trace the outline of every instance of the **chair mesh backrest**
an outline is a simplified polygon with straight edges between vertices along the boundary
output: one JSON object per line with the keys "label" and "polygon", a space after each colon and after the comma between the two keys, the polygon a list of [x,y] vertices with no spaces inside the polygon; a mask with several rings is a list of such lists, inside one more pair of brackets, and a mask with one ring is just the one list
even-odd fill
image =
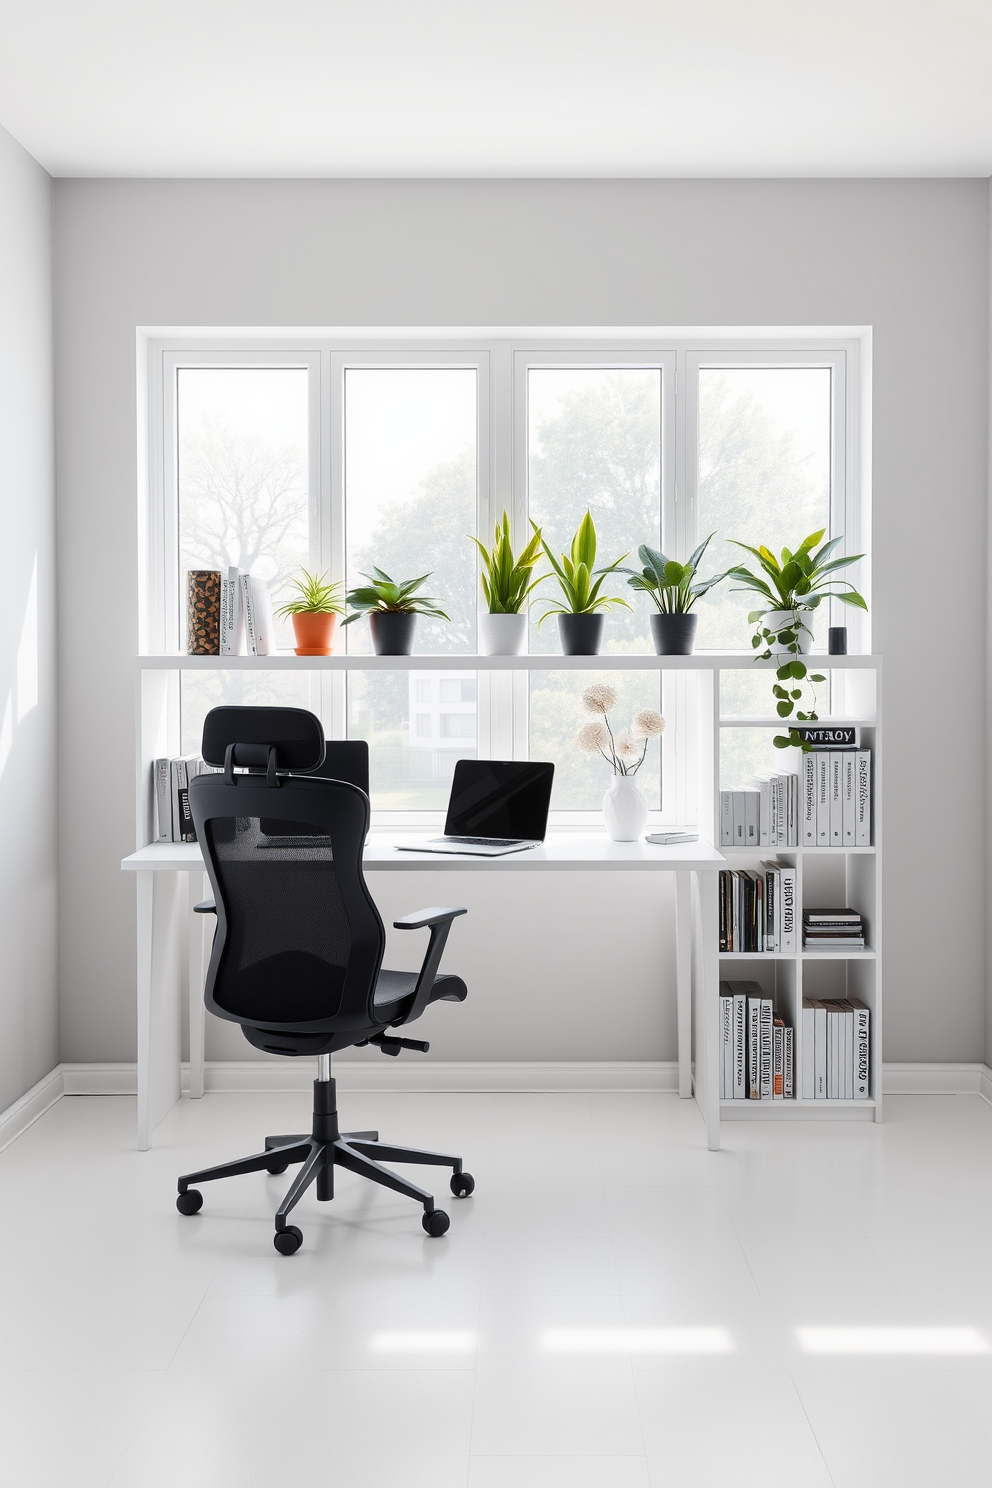
{"label": "chair mesh backrest", "polygon": [[[208,1002],[240,1021],[262,1025],[325,1024],[344,1016],[351,1022],[367,1018],[385,939],[382,923],[367,891],[361,869],[361,850],[367,824],[367,799],[353,787],[336,781],[290,780],[271,791],[240,776],[234,786],[210,775],[198,777],[190,801],[217,895],[220,914],[219,935],[208,978]],[[233,814],[241,808],[256,814]]]}

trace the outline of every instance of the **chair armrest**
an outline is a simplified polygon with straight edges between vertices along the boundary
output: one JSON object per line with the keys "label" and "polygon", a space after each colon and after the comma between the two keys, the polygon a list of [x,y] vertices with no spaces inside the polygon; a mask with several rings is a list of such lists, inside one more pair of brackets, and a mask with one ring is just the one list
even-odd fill
{"label": "chair armrest", "polygon": [[400,918],[393,922],[394,928],[401,929],[415,929],[433,927],[443,921],[449,922],[454,918],[468,912],[465,908],[430,907]]}
{"label": "chair armrest", "polygon": [[194,912],[200,914],[217,913],[216,904],[215,899],[211,898],[200,902],[194,906]]}
{"label": "chair armrest", "polygon": [[413,1021],[419,1017],[428,1003],[453,918],[468,912],[465,908],[431,907],[394,921],[394,928],[401,929],[430,928],[430,937],[422,967],[419,974],[412,1005],[406,1017],[395,1022],[390,1026],[396,1026]]}

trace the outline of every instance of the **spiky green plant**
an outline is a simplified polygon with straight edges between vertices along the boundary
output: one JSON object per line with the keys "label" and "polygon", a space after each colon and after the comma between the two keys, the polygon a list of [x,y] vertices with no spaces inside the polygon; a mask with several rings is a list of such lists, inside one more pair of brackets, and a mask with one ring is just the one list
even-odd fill
{"label": "spiky green plant", "polygon": [[479,549],[483,562],[481,583],[490,614],[518,614],[531,591],[540,583],[544,574],[532,580],[531,575],[540,554],[542,541],[541,529],[532,521],[533,535],[518,557],[514,558],[508,512],[504,509],[501,521],[496,523],[494,545],[490,550],[474,535],[471,539]]}
{"label": "spiky green plant", "polygon": [[697,547],[685,564],[669,559],[663,554],[647,545],[638,548],[638,557],[645,566],[641,572],[626,568],[617,570],[632,575],[627,582],[632,589],[648,593],[661,614],[684,614],[689,612],[697,599],[724,578],[725,574],[718,574],[708,579],[694,583],[700,562],[715,533],[711,533],[704,542]]}
{"label": "spiky green plant", "polygon": [[318,577],[304,568],[301,572],[301,577],[291,580],[292,585],[298,592],[296,597],[280,607],[276,612],[278,616],[289,616],[300,613],[328,613],[343,615],[345,610],[340,602],[341,583],[328,581],[326,572]]}
{"label": "spiky green plant", "polygon": [[612,563],[596,568],[597,538],[593,520],[588,509],[573,538],[569,554],[564,554],[557,560],[546,542],[542,538],[542,547],[551,565],[562,592],[564,603],[550,607],[540,618],[539,627],[551,614],[593,614],[602,609],[608,609],[616,605],[631,608],[625,599],[601,593],[604,577],[618,568],[628,554],[623,554]]}

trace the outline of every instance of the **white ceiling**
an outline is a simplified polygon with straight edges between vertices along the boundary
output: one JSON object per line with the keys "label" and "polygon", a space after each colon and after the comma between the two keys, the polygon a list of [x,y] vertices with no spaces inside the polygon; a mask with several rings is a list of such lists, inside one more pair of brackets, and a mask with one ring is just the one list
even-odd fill
{"label": "white ceiling", "polygon": [[0,122],[55,176],[950,176],[992,174],[992,0],[448,0],[0,0]]}

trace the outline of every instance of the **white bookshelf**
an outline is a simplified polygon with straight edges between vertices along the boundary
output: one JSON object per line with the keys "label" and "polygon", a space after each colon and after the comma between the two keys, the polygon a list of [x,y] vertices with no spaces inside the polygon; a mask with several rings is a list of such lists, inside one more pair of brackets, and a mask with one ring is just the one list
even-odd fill
{"label": "white bookshelf", "polygon": [[[755,980],[774,996],[776,1010],[795,1030],[797,1097],[787,1101],[721,1101],[721,1116],[730,1119],[881,1120],[882,965],[881,882],[881,661],[874,656],[833,657],[817,654],[810,659],[831,678],[831,711],[821,713],[820,722],[858,726],[863,744],[872,750],[872,841],[870,846],[746,850],[721,847],[729,866],[756,867],[760,861],[778,858],[796,868],[800,947],[802,905],[849,904],[864,914],[869,946],[864,952],[797,951],[793,953],[719,953],[722,980]],[[746,782],[721,778],[722,735],[737,730],[782,730],[786,725],[774,716],[723,715],[720,705],[722,673],[774,669],[776,661],[756,662],[751,652],[702,652],[684,657],[610,653],[587,657],[535,654],[515,657],[448,654],[381,657],[355,654],[308,657],[283,652],[270,656],[195,657],[178,654],[139,656],[136,660],[136,849],[149,845],[152,831],[152,760],[179,752],[180,675],[184,672],[290,671],[307,673],[411,670],[527,673],[540,670],[591,671],[648,671],[682,674],[676,689],[681,745],[676,767],[683,777],[677,791],[688,820],[697,820],[701,836],[718,845],[719,791]],[[801,1087],[801,1008],[804,996],[858,996],[871,1010],[871,1097],[868,1101],[814,1100]],[[720,1051],[696,1046],[696,1064],[702,1059],[715,1085]],[[782,768],[793,768],[784,755]]]}

